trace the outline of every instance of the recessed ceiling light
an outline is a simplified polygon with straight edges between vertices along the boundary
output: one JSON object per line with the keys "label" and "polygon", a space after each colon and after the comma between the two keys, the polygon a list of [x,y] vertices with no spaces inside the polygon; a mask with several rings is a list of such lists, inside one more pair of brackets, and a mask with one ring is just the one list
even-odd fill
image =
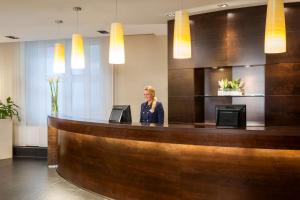
{"label": "recessed ceiling light", "polygon": [[167,17],[175,17],[175,13],[173,12],[171,12],[167,14]]}
{"label": "recessed ceiling light", "polygon": [[218,7],[223,8],[225,8],[229,6],[228,4],[219,4]]}
{"label": "recessed ceiling light", "polygon": [[21,38],[19,38],[19,37],[8,35],[10,36],[4,36],[7,38],[16,40]]}
{"label": "recessed ceiling light", "polygon": [[99,32],[101,34],[109,34],[109,32],[105,30],[98,30],[100,31],[96,31]]}

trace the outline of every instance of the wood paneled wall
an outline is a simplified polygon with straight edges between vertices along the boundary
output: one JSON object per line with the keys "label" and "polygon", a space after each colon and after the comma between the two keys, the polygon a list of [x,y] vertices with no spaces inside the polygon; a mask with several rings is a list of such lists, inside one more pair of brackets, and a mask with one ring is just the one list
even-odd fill
{"label": "wood paneled wall", "polygon": [[287,40],[287,52],[282,54],[270,54],[266,55],[266,73],[265,77],[266,85],[266,97],[265,101],[266,107],[266,125],[270,126],[279,125],[300,125],[300,105],[299,107],[300,99],[300,19],[300,3],[293,3],[289,4],[286,4],[285,12],[286,16]]}
{"label": "wood paneled wall", "polygon": [[300,78],[300,19],[300,3],[290,3],[285,5],[286,9],[287,43],[287,53],[268,55],[264,54],[264,37],[266,13],[266,6],[260,6],[236,9],[210,13],[191,16],[192,52],[192,58],[183,60],[173,59],[173,36],[174,20],[168,22],[168,42],[169,88],[169,122],[193,123],[198,122],[204,122],[204,73],[203,68],[210,67],[256,65],[266,65],[265,76],[266,94],[265,103],[266,109],[265,111],[266,125],[296,125],[300,119],[300,113],[296,103],[300,100],[299,96]]}

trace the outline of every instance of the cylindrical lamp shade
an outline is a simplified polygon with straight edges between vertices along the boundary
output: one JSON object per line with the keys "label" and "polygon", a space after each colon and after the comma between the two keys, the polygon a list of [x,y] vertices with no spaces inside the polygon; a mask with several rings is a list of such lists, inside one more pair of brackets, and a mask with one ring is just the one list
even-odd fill
{"label": "cylindrical lamp shade", "polygon": [[265,38],[265,53],[271,54],[276,53],[282,53],[286,52],[286,30],[285,21],[284,4],[283,0],[268,0],[267,13],[266,23]]}
{"label": "cylindrical lamp shade", "polygon": [[109,57],[109,63],[112,64],[124,64],[125,62],[125,58],[124,39],[124,34],[123,27],[121,23],[112,23],[111,26],[110,38]]}
{"label": "cylindrical lamp shade", "polygon": [[185,10],[175,11],[175,20],[174,31],[173,50],[173,58],[176,59],[186,59],[191,58],[191,41],[190,26],[189,15],[188,11]]}
{"label": "cylindrical lamp shade", "polygon": [[65,51],[64,44],[60,43],[56,43],[54,47],[54,61],[53,72],[59,74],[65,73]]}
{"label": "cylindrical lamp shade", "polygon": [[72,69],[84,69],[85,67],[84,51],[84,47],[83,38],[80,34],[73,34],[72,37],[72,48],[71,63]]}

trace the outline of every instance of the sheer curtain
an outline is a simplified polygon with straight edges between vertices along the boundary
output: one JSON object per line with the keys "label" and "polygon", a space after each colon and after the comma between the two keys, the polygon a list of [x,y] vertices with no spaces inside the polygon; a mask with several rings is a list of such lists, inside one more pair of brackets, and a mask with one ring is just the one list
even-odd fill
{"label": "sheer curtain", "polygon": [[[61,115],[100,120],[107,120],[112,104],[112,68],[108,63],[108,42],[107,38],[90,38],[85,40],[85,60],[86,68],[83,70],[72,70],[70,66],[71,60],[71,40],[59,40],[65,44],[66,65],[66,73],[60,76],[59,91],[59,112]],[[24,55],[25,81],[25,111],[26,125],[33,127],[46,127],[47,123],[47,117],[51,112],[51,108],[50,91],[48,82],[48,78],[54,75],[52,70],[53,66],[54,48],[55,41],[35,41],[33,42],[25,42],[23,47]],[[46,128],[42,132],[38,131],[39,137],[47,137]]]}

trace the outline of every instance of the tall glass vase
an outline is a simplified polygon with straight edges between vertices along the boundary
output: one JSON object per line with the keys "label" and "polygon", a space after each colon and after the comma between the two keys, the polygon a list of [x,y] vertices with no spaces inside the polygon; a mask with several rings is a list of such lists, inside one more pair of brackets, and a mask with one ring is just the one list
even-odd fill
{"label": "tall glass vase", "polygon": [[51,99],[51,114],[55,116],[58,115],[58,104],[57,97],[56,96],[52,96]]}
{"label": "tall glass vase", "polygon": [[58,114],[59,109],[58,108],[58,84],[59,80],[58,77],[51,77],[53,78],[49,78],[49,82],[51,94],[51,115],[57,116]]}

